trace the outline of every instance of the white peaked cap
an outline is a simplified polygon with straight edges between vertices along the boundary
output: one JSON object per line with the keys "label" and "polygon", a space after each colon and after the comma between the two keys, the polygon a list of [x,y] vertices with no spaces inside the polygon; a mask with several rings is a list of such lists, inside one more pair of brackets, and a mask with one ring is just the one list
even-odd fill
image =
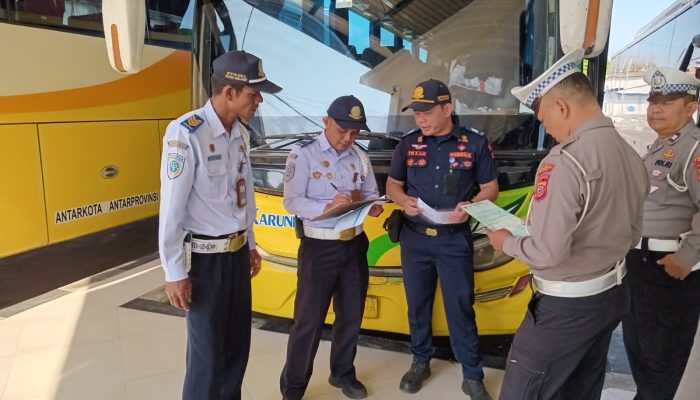
{"label": "white peaked cap", "polygon": [[657,67],[649,70],[643,76],[644,82],[650,85],[650,95],[658,95],[687,94],[696,95],[697,91],[700,86],[700,81],[689,73],[667,67]]}
{"label": "white peaked cap", "polygon": [[515,87],[511,89],[511,93],[522,103],[528,107],[532,108],[538,98],[539,99],[558,83],[568,76],[576,72],[580,72],[579,65],[583,59],[584,53],[584,49],[577,49],[565,55],[542,74],[525,86]]}

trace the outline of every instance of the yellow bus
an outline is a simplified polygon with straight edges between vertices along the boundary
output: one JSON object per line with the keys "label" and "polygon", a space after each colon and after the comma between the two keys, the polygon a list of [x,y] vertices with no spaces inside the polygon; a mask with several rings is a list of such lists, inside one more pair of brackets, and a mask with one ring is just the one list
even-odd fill
{"label": "yellow bus", "polygon": [[[529,109],[522,107],[510,93],[510,88],[529,82],[564,54],[560,42],[571,48],[586,46],[590,52],[584,67],[598,88],[603,83],[611,1],[583,0],[552,1],[544,0],[221,0],[196,2],[193,33],[193,95],[200,103],[208,97],[210,62],[222,52],[236,49],[249,51],[265,60],[266,74],[285,89],[278,94],[266,96],[251,122],[251,153],[258,211],[254,229],[264,268],[253,281],[253,308],[255,312],[289,318],[293,316],[298,242],[294,234],[294,216],[287,213],[282,204],[285,159],[292,145],[320,134],[327,105],[339,95],[354,94],[364,103],[371,133],[366,133],[356,142],[369,153],[382,195],[393,148],[404,133],[414,128],[413,115],[399,111],[409,101],[415,84],[433,77],[449,84],[460,123],[485,132],[494,149],[499,171],[499,205],[522,218],[526,212],[538,163],[553,143]],[[520,324],[531,295],[528,266],[492,249],[481,227],[475,225],[475,306],[480,335],[512,334]],[[398,245],[390,241],[382,227],[383,218],[369,220],[364,226],[369,238],[370,281],[362,328],[404,334],[409,332]],[[439,287],[434,307],[433,334],[448,335]],[[600,14],[587,11],[594,2]],[[390,203],[383,216],[387,216],[396,205]],[[334,320],[331,311],[326,322]]]}
{"label": "yellow bus", "polygon": [[4,188],[0,197],[0,257],[76,237],[157,214],[158,208],[160,138],[168,122],[190,108],[191,30],[180,30],[181,21],[187,10],[187,2],[148,0],[148,26],[141,73],[121,76],[108,66],[102,30],[101,0],[0,0],[0,136],[5,144],[0,151],[0,175]]}
{"label": "yellow bus", "polygon": [[[382,193],[392,151],[402,135],[413,128],[413,116],[399,111],[408,102],[415,83],[434,77],[449,84],[459,122],[485,132],[494,149],[499,171],[499,205],[522,218],[527,210],[537,165],[553,142],[531,112],[510,95],[510,88],[529,82],[566,52],[583,45],[590,51],[584,66],[597,87],[602,87],[611,4],[610,0],[237,0],[146,1],[144,57],[138,74],[122,75],[109,71],[102,30],[103,9],[99,0],[0,0],[0,48],[4,52],[0,98],[0,135],[13,145],[0,149],[6,190],[0,201],[0,217],[4,222],[0,244],[0,257],[153,215],[157,212],[160,139],[168,122],[192,107],[199,107],[208,98],[211,61],[226,50],[248,50],[265,60],[266,73],[285,90],[267,97],[250,124],[257,206],[256,237],[264,259],[262,272],[253,281],[253,309],[262,314],[291,318],[295,292],[297,240],[294,235],[294,219],[282,206],[283,167],[291,145],[319,134],[327,105],[338,95],[353,94],[363,101],[372,133],[363,134],[357,143],[369,153]],[[528,267],[491,248],[480,226],[474,224],[476,309],[480,335],[512,334],[521,321],[531,294]],[[367,224],[371,278],[362,328],[386,332],[409,333],[398,246],[388,240],[380,218]],[[439,287],[432,327],[435,335],[448,335]],[[395,207],[388,205],[384,217]]]}

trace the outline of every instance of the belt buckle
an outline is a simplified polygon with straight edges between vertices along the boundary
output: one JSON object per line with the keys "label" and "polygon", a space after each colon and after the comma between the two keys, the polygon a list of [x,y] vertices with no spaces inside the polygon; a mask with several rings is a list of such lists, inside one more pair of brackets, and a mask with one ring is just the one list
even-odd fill
{"label": "belt buckle", "polygon": [[229,239],[228,248],[228,252],[235,252],[239,250],[243,245],[243,240],[245,239],[245,235],[241,234],[234,236]]}
{"label": "belt buckle", "polygon": [[438,232],[436,228],[426,228],[425,230],[425,234],[428,236],[435,237],[437,236]]}
{"label": "belt buckle", "polygon": [[340,231],[339,234],[339,239],[343,241],[347,241],[353,239],[355,236],[355,228],[353,227],[354,228],[350,228]]}

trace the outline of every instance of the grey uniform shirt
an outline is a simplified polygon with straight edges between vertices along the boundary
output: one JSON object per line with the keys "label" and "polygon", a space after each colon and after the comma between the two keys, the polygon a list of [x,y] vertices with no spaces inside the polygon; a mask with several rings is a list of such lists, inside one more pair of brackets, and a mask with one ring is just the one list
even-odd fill
{"label": "grey uniform shirt", "polygon": [[[680,234],[689,232],[681,247],[676,253],[677,261],[690,268],[700,260],[700,145],[690,154],[693,147],[700,138],[700,131],[691,120],[675,135],[664,141],[656,140],[643,158],[651,183],[650,192],[644,204],[644,215],[643,236],[658,239],[678,239]],[[673,187],[667,180],[667,174],[678,185],[687,186],[687,191],[682,192]],[[689,161],[685,174],[685,182],[683,175],[684,166]]]}
{"label": "grey uniform shirt", "polygon": [[[529,264],[534,275],[547,280],[576,282],[588,280],[600,276],[612,268],[640,240],[642,231],[642,206],[649,186],[646,172],[639,156],[616,132],[610,119],[605,117],[598,117],[584,122],[563,142],[555,146],[540,164],[535,183],[535,192],[532,198],[530,237],[509,237],[504,244],[504,252]],[[579,226],[575,228],[583,211],[587,195],[586,181],[590,182],[591,191],[587,213]],[[584,167],[585,175],[563,151],[567,151]]]}
{"label": "grey uniform shirt", "polygon": [[339,154],[332,147],[328,141],[324,132],[313,140],[293,148],[288,157],[285,173],[284,194],[284,205],[287,211],[300,217],[306,226],[322,228],[331,228],[335,226],[337,218],[311,222],[307,220],[322,214],[326,205],[331,202],[338,192],[333,186],[334,185],[341,191],[350,194],[353,189],[361,190],[362,199],[379,198],[378,188],[372,167],[366,154],[361,154],[362,149],[352,146]]}

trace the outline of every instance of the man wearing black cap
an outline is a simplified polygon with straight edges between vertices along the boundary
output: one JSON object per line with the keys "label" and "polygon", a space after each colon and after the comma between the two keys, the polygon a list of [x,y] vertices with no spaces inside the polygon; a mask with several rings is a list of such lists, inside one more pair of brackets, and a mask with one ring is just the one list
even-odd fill
{"label": "man wearing black cap", "polygon": [[[297,223],[303,224],[303,234],[298,251],[298,279],[294,310],[294,323],[289,336],[286,362],[280,378],[280,387],[284,400],[297,400],[302,398],[308,385],[324,322],[332,298],[335,317],[332,334],[330,385],[341,388],[346,397],[357,399],[367,397],[367,390],[356,378],[354,361],[368,284],[368,265],[367,260],[368,240],[361,225],[339,231],[334,230],[338,218],[315,221],[310,220],[336,206],[354,201],[376,198],[379,193],[370,162],[364,151],[354,144],[360,130],[368,130],[363,104],[353,96],[342,96],[333,101],[323,119],[325,130],[318,136],[295,147],[289,154],[285,171],[284,204],[287,211],[297,216]],[[382,211],[381,205],[373,205],[368,215],[377,217]]]}
{"label": "man wearing black cap", "polygon": [[[459,206],[470,201],[495,200],[498,194],[497,172],[490,146],[483,134],[473,129],[456,126],[451,117],[453,108],[451,95],[444,83],[432,79],[415,86],[411,103],[402,110],[413,109],[417,129],[405,135],[400,144],[395,148],[387,182],[387,192],[391,199],[403,207],[406,217],[400,236],[403,278],[407,299],[411,338],[411,348],[414,358],[410,370],[401,378],[400,389],[413,394],[421,389],[423,380],[430,376],[429,362],[432,356],[432,311],[438,276],[440,282],[453,352],[462,366],[463,377],[462,390],[474,400],[491,399],[483,384],[482,360],[478,352],[478,337],[474,311],[473,244],[467,215]],[[453,210],[449,224],[437,224],[421,217],[418,199],[434,209]],[[474,195],[475,184],[479,185],[479,193]]]}
{"label": "man wearing black cap", "polygon": [[[249,355],[251,324],[251,279],[260,270],[260,257],[256,250],[253,226],[256,211],[250,164],[248,160],[249,133],[241,120],[251,119],[262,100],[260,92],[276,93],[282,89],[266,79],[260,58],[242,51],[227,52],[214,60],[211,84],[212,98],[201,108],[190,112],[170,123],[164,136],[161,176],[161,195],[159,229],[159,249],[166,282],[166,293],[172,305],[185,310],[188,330],[187,365],[183,393],[184,400],[240,399],[242,382]],[[191,270],[187,268],[191,253]]]}

